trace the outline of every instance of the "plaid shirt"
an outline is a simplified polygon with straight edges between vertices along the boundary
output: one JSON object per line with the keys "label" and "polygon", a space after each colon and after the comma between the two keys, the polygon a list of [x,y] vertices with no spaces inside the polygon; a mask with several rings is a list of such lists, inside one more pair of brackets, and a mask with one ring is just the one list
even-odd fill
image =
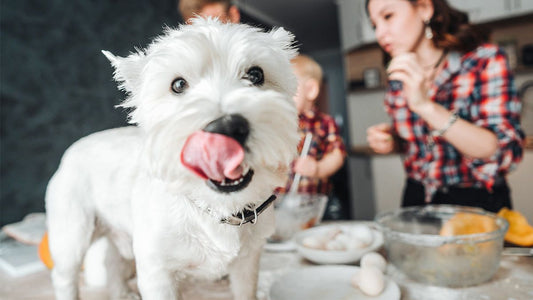
{"label": "plaid shirt", "polygon": [[429,98],[451,111],[456,111],[459,117],[478,126],[488,129],[496,134],[499,144],[499,150],[489,159],[475,159],[464,156],[442,137],[435,137],[433,147],[428,147],[430,128],[422,118],[408,109],[407,102],[402,92],[401,82],[394,81],[390,82],[385,101],[386,112],[391,116],[395,133],[400,137],[405,169],[408,177],[420,182],[426,187],[426,198],[429,202],[432,196],[440,187],[454,185],[484,187],[490,191],[497,177],[504,175],[516,167],[522,157],[523,151],[522,146],[524,135],[520,127],[521,102],[517,97],[517,93],[505,53],[495,45],[485,44],[470,52],[463,55],[456,52],[451,52],[444,64],[444,69],[437,76],[429,91]]}
{"label": "plaid shirt", "polygon": [[[313,136],[308,155],[317,160],[321,160],[323,156],[338,148],[344,156],[346,153],[345,147],[337,125],[332,117],[315,109],[299,114],[299,133],[301,138],[298,147],[299,154],[302,150],[305,137],[309,131]],[[302,176],[298,188],[298,193],[323,194],[328,194],[331,189],[330,182],[326,179],[322,179]],[[288,192],[292,184],[295,175],[292,171],[289,175],[289,179],[284,189],[280,190],[281,193]],[[291,166],[291,170],[294,165],[294,161]]]}

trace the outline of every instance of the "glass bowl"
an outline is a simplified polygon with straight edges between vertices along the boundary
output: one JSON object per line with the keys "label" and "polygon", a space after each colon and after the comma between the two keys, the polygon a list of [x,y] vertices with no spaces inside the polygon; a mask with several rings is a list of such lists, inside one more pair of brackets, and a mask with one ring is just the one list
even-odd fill
{"label": "glass bowl", "polygon": [[274,204],[276,226],[275,233],[267,240],[271,243],[276,243],[285,242],[291,239],[294,235],[296,233],[314,226],[320,223],[324,214],[328,198],[325,194],[307,194],[295,193],[293,194],[287,194],[279,195]]}
{"label": "glass bowl", "polygon": [[470,286],[482,283],[491,279],[498,269],[504,242],[504,236],[508,228],[508,224],[506,220],[493,214],[477,208],[443,205],[429,205],[420,207],[410,207],[379,214],[374,218],[384,237],[384,245],[388,259],[397,269],[415,281],[439,286],[458,287]]}

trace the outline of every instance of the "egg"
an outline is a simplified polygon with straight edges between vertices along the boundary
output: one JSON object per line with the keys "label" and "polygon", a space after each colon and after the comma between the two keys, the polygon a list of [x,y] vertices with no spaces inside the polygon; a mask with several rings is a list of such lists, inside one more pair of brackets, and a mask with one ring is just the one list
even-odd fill
{"label": "egg", "polygon": [[351,235],[348,234],[344,232],[340,232],[334,239],[334,240],[338,241],[344,245],[346,249],[346,247],[352,239]]}
{"label": "egg", "polygon": [[307,237],[302,240],[302,244],[306,247],[316,249],[325,249],[325,238],[320,236],[310,236],[308,237]]}
{"label": "egg", "polygon": [[336,227],[334,227],[326,232],[325,237],[327,240],[331,240],[335,239],[337,235],[343,232],[340,228]]}
{"label": "egg", "polygon": [[371,252],[367,253],[362,257],[360,262],[361,268],[365,268],[370,267],[372,266],[377,268],[382,272],[384,273],[386,271],[387,263],[383,256],[378,253],[374,252]]}
{"label": "egg", "polygon": [[365,247],[369,245],[373,242],[374,238],[372,231],[368,226],[364,225],[360,225],[358,226],[354,226],[351,230],[351,234],[363,244],[365,245]]}
{"label": "egg", "polygon": [[372,266],[368,266],[370,267],[365,267],[360,269],[357,276],[357,281],[359,289],[365,294],[371,296],[376,296],[382,293],[385,287],[385,278],[381,270]]}
{"label": "egg", "polygon": [[357,272],[351,277],[350,282],[353,287],[358,288],[359,288],[360,275],[360,271]]}
{"label": "egg", "polygon": [[327,250],[342,251],[346,250],[346,246],[345,245],[342,241],[336,240],[331,240],[326,243],[325,247]]}
{"label": "egg", "polygon": [[354,237],[351,237],[351,238],[346,244],[347,249],[352,250],[356,250],[365,248],[369,245],[366,244],[362,241]]}

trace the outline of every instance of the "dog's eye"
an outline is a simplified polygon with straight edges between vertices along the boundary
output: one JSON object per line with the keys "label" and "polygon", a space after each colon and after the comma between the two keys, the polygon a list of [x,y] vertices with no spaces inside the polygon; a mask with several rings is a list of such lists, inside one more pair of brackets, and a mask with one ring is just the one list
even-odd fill
{"label": "dog's eye", "polygon": [[188,86],[188,84],[186,80],[180,77],[178,78],[177,78],[172,82],[171,87],[172,91],[177,94],[183,93]]}
{"label": "dog's eye", "polygon": [[252,84],[256,86],[260,86],[264,84],[264,75],[263,71],[260,67],[256,66],[252,67],[248,70],[246,75],[245,78],[249,80]]}

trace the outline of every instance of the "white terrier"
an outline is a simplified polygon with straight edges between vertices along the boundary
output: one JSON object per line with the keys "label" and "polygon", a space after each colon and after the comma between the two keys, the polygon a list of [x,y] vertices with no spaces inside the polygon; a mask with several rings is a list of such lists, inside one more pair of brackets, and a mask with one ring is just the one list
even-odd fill
{"label": "white terrier", "polygon": [[78,141],[67,150],[47,189],[46,202],[50,249],[55,265],[51,272],[57,300],[78,299],[78,273],[86,250],[97,237],[106,236],[111,242],[107,252],[108,282],[111,298],[138,297],[128,290],[126,281],[131,274],[130,266],[135,262],[138,286],[143,299],[180,299],[180,281],[190,276],[213,279],[229,274],[234,298],[245,300],[255,299],[260,253],[266,238],[274,232],[273,193],[275,187],[284,185],[288,166],[296,154],[297,135],[297,116],[292,97],[296,90],[296,80],[291,70],[290,60],[297,52],[292,46],[293,36],[281,28],[268,32],[242,24],[222,24],[216,20],[198,18],[191,24],[168,30],[146,48],[123,58],[104,52],[115,68],[115,78],[130,95],[120,106],[130,109],[130,122],[138,125],[95,133]]}

